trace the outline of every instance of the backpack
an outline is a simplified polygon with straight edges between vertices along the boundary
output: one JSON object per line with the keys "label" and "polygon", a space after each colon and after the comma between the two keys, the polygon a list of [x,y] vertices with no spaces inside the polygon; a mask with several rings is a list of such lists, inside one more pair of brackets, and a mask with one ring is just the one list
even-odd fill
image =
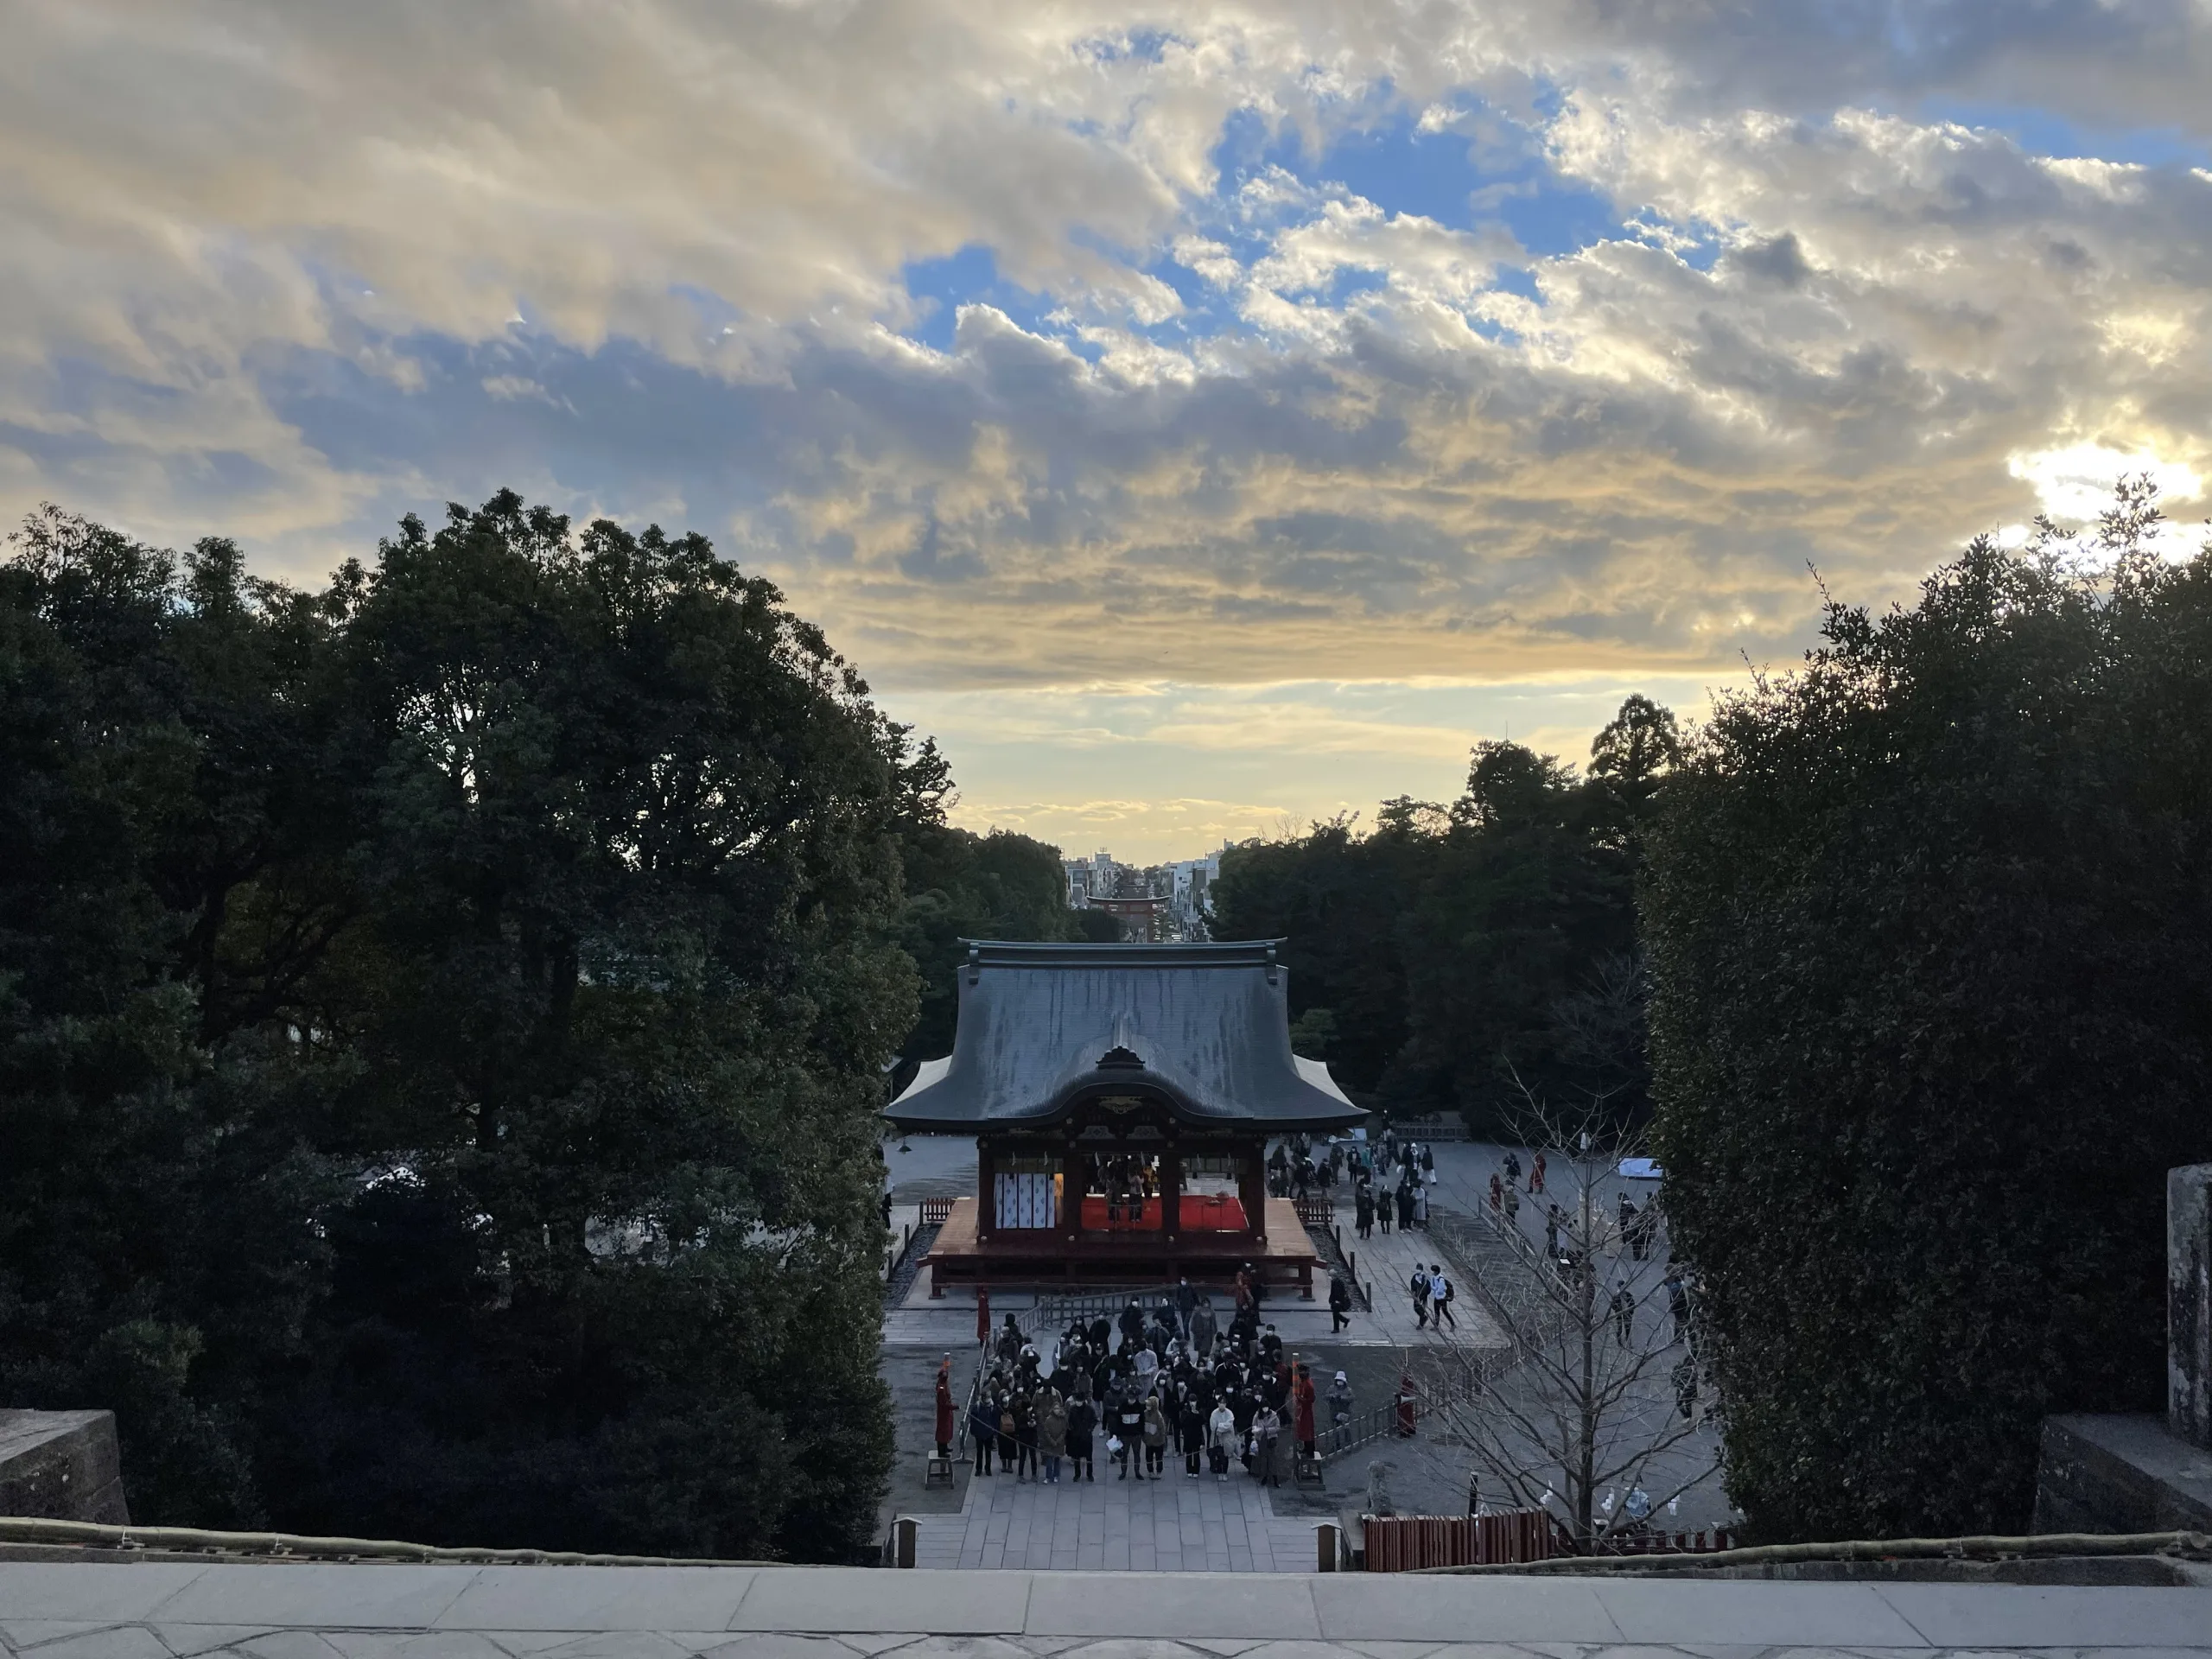
{"label": "backpack", "polygon": [[1446,1292],[1445,1300],[1447,1305],[1456,1300],[1456,1286],[1447,1280],[1445,1287]]}

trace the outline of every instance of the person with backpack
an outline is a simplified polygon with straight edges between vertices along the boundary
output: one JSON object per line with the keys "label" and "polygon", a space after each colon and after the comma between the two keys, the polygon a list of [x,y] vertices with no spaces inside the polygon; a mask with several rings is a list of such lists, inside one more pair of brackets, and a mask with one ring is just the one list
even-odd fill
{"label": "person with backpack", "polygon": [[1430,1287],[1427,1273],[1417,1263],[1409,1281],[1409,1290],[1417,1319],[1417,1327],[1424,1330],[1427,1328],[1430,1298]]}
{"label": "person with backpack", "polygon": [[1163,1478],[1165,1450],[1169,1436],[1167,1416],[1157,1393],[1147,1396],[1141,1417],[1141,1432],[1144,1448],[1146,1472],[1156,1479]]}
{"label": "person with backpack", "polygon": [[1447,1321],[1456,1329],[1456,1319],[1451,1313],[1450,1305],[1455,1294],[1453,1287],[1443,1271],[1440,1263],[1433,1264],[1429,1278],[1432,1322],[1440,1332]]}

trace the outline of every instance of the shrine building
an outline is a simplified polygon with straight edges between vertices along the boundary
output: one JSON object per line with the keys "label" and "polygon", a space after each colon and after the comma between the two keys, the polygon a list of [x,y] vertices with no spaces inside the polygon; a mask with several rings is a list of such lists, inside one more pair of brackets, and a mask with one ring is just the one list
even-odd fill
{"label": "shrine building", "polygon": [[969,944],[959,972],[957,1026],[951,1055],[926,1062],[884,1115],[903,1133],[974,1136],[978,1147],[979,1193],[958,1201],[925,1260],[935,1294],[948,1282],[1224,1281],[1246,1262],[1311,1294],[1316,1254],[1290,1200],[1268,1198],[1263,1160],[1268,1139],[1301,1132],[1321,1137],[1365,1121],[1320,1063],[1294,1055],[1288,1036],[1287,974],[1276,957],[1279,940],[1231,944]]}

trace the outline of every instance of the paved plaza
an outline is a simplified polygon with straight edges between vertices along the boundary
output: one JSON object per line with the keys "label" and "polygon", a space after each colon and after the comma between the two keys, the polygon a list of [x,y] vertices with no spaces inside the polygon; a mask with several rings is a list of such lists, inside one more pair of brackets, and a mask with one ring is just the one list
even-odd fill
{"label": "paved plaza", "polygon": [[918,1516],[918,1566],[937,1567],[1262,1573],[1310,1571],[1317,1555],[1313,1521],[1275,1517],[1264,1487],[1235,1465],[1224,1481],[1205,1472],[1194,1480],[1182,1474],[1180,1459],[1171,1454],[1165,1479],[1120,1480],[1102,1457],[1097,1482],[1020,1483],[1002,1474],[969,1481],[965,1506],[958,1515]]}
{"label": "paved plaza", "polygon": [[[963,1399],[976,1357],[976,1294],[964,1286],[934,1300],[923,1274],[884,1317],[884,1373],[899,1406],[899,1461],[881,1518],[906,1513],[919,1519],[922,1564],[934,1567],[1268,1572],[1273,1565],[1302,1572],[1311,1563],[1313,1519],[1338,1514],[1365,1488],[1369,1462],[1383,1459],[1398,1503],[1424,1512],[1459,1513],[1472,1457],[1445,1424],[1425,1422],[1416,1440],[1391,1440],[1330,1461],[1324,1491],[1266,1492],[1237,1471],[1225,1485],[1173,1477],[1161,1490],[1112,1481],[1055,1490],[971,1480],[963,1464],[952,1487],[928,1488],[921,1478],[936,1359],[950,1353]],[[1473,1292],[1476,1267],[1463,1248],[1505,1149],[1485,1142],[1436,1145],[1435,1228],[1355,1237],[1349,1202],[1338,1204],[1340,1233],[1376,1296],[1374,1309],[1356,1311],[1349,1331],[1333,1332],[1325,1305],[1278,1294],[1266,1307],[1289,1351],[1313,1359],[1321,1376],[1348,1370],[1359,1410],[1385,1403],[1408,1371],[1427,1382],[1454,1374],[1452,1351],[1497,1348],[1504,1339]],[[916,1136],[904,1153],[886,1143],[895,1207],[893,1229],[918,1219],[919,1199],[974,1191],[974,1142]],[[1440,1261],[1461,1288],[1453,1308],[1459,1328],[1440,1333],[1417,1326],[1405,1287],[1414,1265]],[[1685,1493],[1670,1523],[1688,1530],[1726,1523],[1733,1516],[1716,1480]],[[1666,1479],[1711,1459],[1710,1435],[1703,1431],[1667,1459]],[[1010,1311],[1026,1319],[1037,1297],[1026,1290],[999,1288],[990,1294],[994,1319]],[[1541,1240],[1541,1206],[1524,1200],[1518,1224],[1533,1244]],[[1594,1197],[1610,1212],[1622,1184],[1607,1179]],[[1629,1189],[1640,1204],[1649,1197],[1648,1183]]]}
{"label": "paved plaza", "polygon": [[462,1567],[146,1563],[116,1566],[0,1563],[0,1643],[20,1659],[649,1659],[969,1656],[975,1659],[1874,1659],[2011,1654],[2060,1659],[2212,1653],[2212,1590],[1732,1582],[1685,1584],[1640,1579],[912,1572],[842,1568]]}

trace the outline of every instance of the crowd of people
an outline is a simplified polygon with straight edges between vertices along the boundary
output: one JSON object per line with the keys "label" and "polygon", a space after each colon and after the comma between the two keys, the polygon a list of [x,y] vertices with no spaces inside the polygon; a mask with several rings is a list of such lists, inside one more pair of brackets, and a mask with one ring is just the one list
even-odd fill
{"label": "crowd of people", "polygon": [[[1164,1478],[1170,1453],[1181,1457],[1183,1477],[1227,1479],[1232,1462],[1264,1484],[1280,1485],[1291,1459],[1313,1459],[1322,1428],[1351,1421],[1353,1397],[1346,1374],[1338,1370],[1324,1395],[1310,1365],[1286,1350],[1274,1326],[1261,1317],[1266,1287],[1249,1265],[1236,1275],[1235,1313],[1224,1331],[1210,1298],[1185,1281],[1149,1308],[1135,1298],[1114,1318],[1073,1323],[1060,1334],[1049,1366],[1009,1313],[991,1349],[988,1367],[972,1393],[964,1427],[978,1477],[1011,1471],[1017,1481],[1096,1481],[1096,1461],[1102,1449],[1117,1479]],[[940,1456],[950,1457],[957,1425],[948,1356],[938,1377],[936,1436]]]}
{"label": "crowd of people", "polygon": [[1358,1139],[1332,1141],[1319,1148],[1300,1135],[1274,1146],[1268,1160],[1268,1190],[1274,1196],[1303,1198],[1315,1190],[1327,1194],[1340,1182],[1350,1182],[1355,1207],[1355,1224],[1359,1237],[1369,1238],[1378,1224],[1385,1235],[1391,1231],[1394,1217],[1401,1231],[1427,1226],[1429,1189],[1437,1179],[1433,1147],[1401,1139],[1387,1129],[1378,1141]]}
{"label": "crowd of people", "polygon": [[1437,1179],[1433,1146],[1410,1141],[1400,1142],[1387,1131],[1377,1149],[1365,1157],[1354,1179],[1355,1231],[1363,1241],[1370,1237],[1377,1225],[1387,1236],[1395,1221],[1401,1233],[1428,1227],[1430,1192]]}

